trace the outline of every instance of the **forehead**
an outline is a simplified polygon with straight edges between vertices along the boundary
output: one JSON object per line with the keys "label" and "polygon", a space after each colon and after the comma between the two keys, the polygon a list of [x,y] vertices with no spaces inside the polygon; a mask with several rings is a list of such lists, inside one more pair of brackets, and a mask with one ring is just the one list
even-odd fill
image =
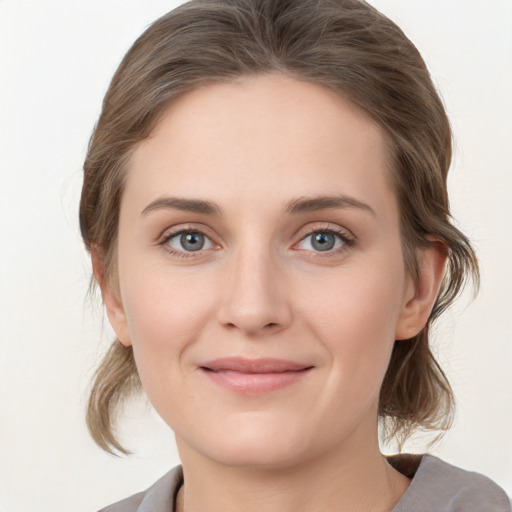
{"label": "forehead", "polygon": [[[247,200],[259,196],[304,195],[309,189],[312,194],[331,194],[336,192],[369,198],[378,203],[381,192],[392,193],[388,181],[388,150],[382,129],[363,111],[336,93],[322,86],[278,75],[241,78],[235,81],[207,84],[180,96],[169,105],[152,134],[134,152],[128,166],[127,193],[136,192],[146,203],[162,192],[208,197],[213,194],[217,199],[238,197]],[[332,191],[335,184],[340,190]]]}

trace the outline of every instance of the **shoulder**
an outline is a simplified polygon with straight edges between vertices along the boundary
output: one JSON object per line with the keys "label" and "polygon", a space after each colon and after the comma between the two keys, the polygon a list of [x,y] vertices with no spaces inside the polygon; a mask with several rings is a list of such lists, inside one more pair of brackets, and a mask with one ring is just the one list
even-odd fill
{"label": "shoulder", "polygon": [[464,470],[447,463],[438,458],[431,455],[424,455],[408,490],[392,512],[430,512],[434,510],[438,512],[511,512],[510,502],[505,492],[493,481],[481,474]]}
{"label": "shoulder", "polygon": [[100,510],[99,512],[173,512],[175,496],[183,480],[183,476],[181,466],[177,466],[166,474],[145,491],[140,492],[122,500],[112,504]]}
{"label": "shoulder", "polygon": [[129,497],[101,509],[99,512],[136,512],[146,493],[147,492],[140,492]]}

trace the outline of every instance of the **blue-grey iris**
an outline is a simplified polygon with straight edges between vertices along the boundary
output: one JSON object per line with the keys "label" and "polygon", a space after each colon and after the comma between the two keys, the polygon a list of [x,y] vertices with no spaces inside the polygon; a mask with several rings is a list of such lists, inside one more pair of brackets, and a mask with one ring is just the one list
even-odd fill
{"label": "blue-grey iris", "polygon": [[321,251],[325,251],[330,250],[334,247],[336,240],[334,235],[330,233],[317,233],[312,235],[312,245],[315,250]]}
{"label": "blue-grey iris", "polygon": [[197,251],[203,248],[205,241],[205,236],[200,233],[183,233],[180,238],[180,242],[183,248],[188,251]]}

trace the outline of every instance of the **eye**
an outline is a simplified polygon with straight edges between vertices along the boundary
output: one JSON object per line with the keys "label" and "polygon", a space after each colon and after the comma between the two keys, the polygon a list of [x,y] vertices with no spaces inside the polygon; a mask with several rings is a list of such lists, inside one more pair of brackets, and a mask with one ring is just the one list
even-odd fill
{"label": "eye", "polygon": [[297,246],[300,249],[309,251],[322,252],[334,251],[350,244],[351,240],[343,233],[338,232],[331,230],[318,230],[308,234],[301,240]]}
{"label": "eye", "polygon": [[214,244],[205,234],[199,231],[192,231],[188,230],[170,234],[163,242],[163,245],[172,253],[190,253],[213,248]]}

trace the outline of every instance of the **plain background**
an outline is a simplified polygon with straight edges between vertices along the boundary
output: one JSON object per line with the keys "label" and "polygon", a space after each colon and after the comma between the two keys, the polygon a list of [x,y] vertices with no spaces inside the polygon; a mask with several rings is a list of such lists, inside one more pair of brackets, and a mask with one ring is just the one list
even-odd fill
{"label": "plain background", "polygon": [[[117,459],[103,454],[88,437],[83,420],[88,382],[94,367],[111,338],[99,304],[91,306],[86,297],[90,268],[78,231],[77,210],[86,145],[112,73],[131,43],[150,22],[180,2],[159,0],[0,0],[0,411],[0,512],[87,512],[144,488],[178,462],[171,432],[142,399],[129,408],[120,428],[124,443],[136,452],[133,457]],[[472,303],[469,292],[437,329],[436,348],[459,398],[456,426],[431,451],[458,465],[485,473],[512,493],[512,336],[511,332],[512,173],[512,0],[373,0],[373,4],[398,23],[422,51],[451,115],[456,139],[456,154],[450,182],[453,209],[457,224],[473,239],[481,259],[483,281],[480,296]],[[420,437],[407,449],[421,451],[425,440]]]}

